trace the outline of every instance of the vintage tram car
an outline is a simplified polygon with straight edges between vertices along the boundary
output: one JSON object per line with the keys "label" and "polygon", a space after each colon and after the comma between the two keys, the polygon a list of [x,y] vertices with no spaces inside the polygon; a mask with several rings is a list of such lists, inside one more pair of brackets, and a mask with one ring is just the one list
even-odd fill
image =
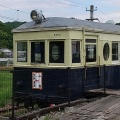
{"label": "vintage tram car", "polygon": [[103,87],[103,82],[105,79],[106,87],[111,88],[120,88],[120,73],[119,75],[120,69],[120,26],[107,23],[102,23],[89,21],[70,18],[53,17],[45,18],[41,11],[33,10],[31,13],[31,17],[33,21],[24,24],[20,26],[13,30],[14,56],[14,91],[16,100],[24,102],[28,106],[34,102],[41,106],[45,103],[48,105],[52,103],[56,104],[67,101],[69,97],[69,100],[74,100],[83,96],[85,91],[89,90]]}

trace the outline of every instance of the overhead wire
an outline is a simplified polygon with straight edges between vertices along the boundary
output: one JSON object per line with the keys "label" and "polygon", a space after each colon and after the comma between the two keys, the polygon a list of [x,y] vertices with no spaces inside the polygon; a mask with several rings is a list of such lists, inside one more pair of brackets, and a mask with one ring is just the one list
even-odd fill
{"label": "overhead wire", "polygon": [[6,16],[0,15],[1,18],[7,19],[15,21],[25,22],[25,20],[18,19]]}
{"label": "overhead wire", "polygon": [[[15,11],[29,14],[29,13],[16,9],[3,5],[0,4],[0,6],[5,8],[10,9]],[[61,4],[72,5],[70,6],[81,7],[78,5],[74,5],[70,3],[66,3],[55,0],[51,0],[53,1]],[[7,16],[0,15],[1,18],[12,20],[17,20],[19,19],[9,17]],[[23,21],[23,20],[22,19],[22,21]]]}
{"label": "overhead wire", "polygon": [[[26,20],[24,20],[18,19],[9,17],[4,15],[0,15],[1,18],[12,20],[17,21],[21,21],[22,22]],[[29,13],[16,9],[3,5],[0,4],[0,6],[8,9],[15,10],[13,11],[24,13],[29,14]]]}
{"label": "overhead wire", "polygon": [[[3,18],[11,20],[15,20],[15,18],[8,17],[6,16],[0,15],[1,18]],[[17,19],[16,18],[16,20],[17,20]]]}
{"label": "overhead wire", "polygon": [[110,19],[112,18],[110,17],[101,10],[98,8],[99,11]]}
{"label": "overhead wire", "polygon": [[76,4],[80,4],[81,6],[85,6],[85,7],[90,5],[86,5],[84,4],[79,2],[75,2],[68,0],[63,0],[66,1]]}
{"label": "overhead wire", "polygon": [[[54,0],[50,0],[48,1],[52,1],[66,5],[72,5],[70,6],[81,7],[79,5],[75,5],[70,3],[66,3],[61,1]],[[64,0],[64,1],[65,1],[66,0]]]}
{"label": "overhead wire", "polygon": [[[69,3],[58,2],[62,4],[70,5],[78,7],[83,6],[85,8],[87,7],[85,6],[89,6],[91,5],[87,5],[80,2],[74,2],[70,0],[65,0],[63,1],[72,2],[68,4]],[[97,10],[101,12],[103,14],[108,18],[111,19],[110,17],[101,10],[99,10],[101,9],[97,7]],[[94,14],[97,16],[103,20],[98,14]],[[57,2],[59,1],[53,0],[51,0]],[[75,5],[73,5],[74,3]],[[73,4],[72,5],[72,3],[73,3]],[[79,4],[80,5],[78,5],[78,4]],[[104,21],[105,21],[105,20],[104,19]],[[76,4],[77,4],[77,5],[76,5]]]}
{"label": "overhead wire", "polygon": [[[48,1],[52,2],[51,1],[65,5],[76,7],[82,8],[82,9],[85,8],[87,7],[84,7],[83,3],[80,7],[80,4],[79,6],[77,2],[73,2],[66,0],[61,1],[53,0],[46,0]],[[72,2],[70,3],[66,3],[66,1],[68,2]],[[80,12],[83,14],[83,12],[81,10]],[[73,5],[73,3],[74,3],[74,4]],[[81,7],[81,6],[82,6],[83,7]]]}
{"label": "overhead wire", "polygon": [[[91,5],[87,5],[79,2],[74,2],[70,0],[66,0],[60,1],[62,2],[55,0],[51,0],[62,4],[64,4],[74,6],[78,7],[83,6],[84,6],[85,9],[87,7],[85,6],[89,6]],[[66,1],[71,3],[66,3],[62,1]],[[78,6],[78,4],[79,4],[79,5]]]}
{"label": "overhead wire", "polygon": [[[52,0],[53,1],[61,4],[73,6],[77,7],[81,7],[81,6],[85,8],[87,7],[85,6],[90,6],[85,4],[84,4],[80,2],[74,2],[70,0],[56,1],[58,0]],[[30,14],[24,11],[13,8],[9,7],[5,5],[0,4],[1,7],[4,7],[12,10],[16,10],[15,11],[24,13],[28,14]],[[18,19],[5,16],[1,15],[0,16],[2,18],[12,20],[18,20]],[[110,17],[103,12],[101,12],[103,11],[99,9],[99,8],[97,8],[99,11],[110,19]],[[69,3],[67,3],[63,1],[71,2]],[[25,20],[21,20],[19,21],[23,21]],[[97,16],[100,18],[98,15]],[[50,1],[52,1],[50,0],[48,0]]]}
{"label": "overhead wire", "polygon": [[1,7],[3,7],[13,10],[17,11],[28,14],[30,13],[24,12],[24,11],[13,8],[3,5],[0,4]]}

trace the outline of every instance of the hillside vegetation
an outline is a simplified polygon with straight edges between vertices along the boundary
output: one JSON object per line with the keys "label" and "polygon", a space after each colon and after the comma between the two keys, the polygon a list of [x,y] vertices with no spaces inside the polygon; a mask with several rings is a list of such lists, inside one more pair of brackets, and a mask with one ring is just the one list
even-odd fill
{"label": "hillside vegetation", "polygon": [[13,36],[11,30],[25,23],[26,22],[21,22],[13,21],[15,22],[10,22],[2,23],[0,20],[0,48],[6,48],[13,49]]}

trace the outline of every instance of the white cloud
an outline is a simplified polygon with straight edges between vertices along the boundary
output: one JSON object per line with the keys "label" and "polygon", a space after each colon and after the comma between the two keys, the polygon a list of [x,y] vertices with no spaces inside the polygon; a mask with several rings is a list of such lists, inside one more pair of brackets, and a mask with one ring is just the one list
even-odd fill
{"label": "white cloud", "polygon": [[[70,2],[64,1],[65,0],[60,1],[54,0],[56,1],[52,0],[54,1],[47,0],[41,1],[43,0],[12,0],[10,3],[9,0],[5,0],[1,2],[0,1],[0,5],[5,6],[9,6],[9,8],[18,9],[31,9],[36,8],[36,9],[40,8],[38,9],[45,8],[43,9],[47,8],[45,9],[52,8],[58,8],[59,6],[59,10],[61,7],[69,7]],[[7,7],[2,7],[5,9],[7,9]]]}
{"label": "white cloud", "polygon": [[120,12],[113,12],[115,13],[110,13],[109,15],[111,19],[112,20],[116,23],[120,22]]}
{"label": "white cloud", "polygon": [[[115,21],[119,21],[120,15],[119,16],[120,10],[120,1],[118,0],[111,1],[109,0],[99,0],[101,1],[95,0],[58,0],[10,0],[1,0],[0,3],[0,15],[4,15],[5,16],[14,18],[18,18],[22,20],[25,20],[30,21],[30,17],[29,16],[30,12],[34,9],[42,10],[45,17],[59,16],[60,17],[72,17],[80,19],[85,19],[90,17],[90,13],[85,11],[87,6],[88,10],[90,5],[95,5],[93,6],[98,7],[98,8],[97,12],[96,10],[94,16],[100,19],[100,20],[105,22],[106,21],[109,19],[113,19]],[[0,22],[1,20],[5,21],[9,21],[9,19],[4,19],[0,17]],[[81,4],[76,4],[76,3],[80,3]],[[19,12],[17,11],[18,9],[19,11]],[[22,11],[24,12],[21,12]],[[25,14],[26,13],[28,14]]]}
{"label": "white cloud", "polygon": [[98,0],[98,5],[100,2],[101,5],[112,6],[120,6],[120,0],[100,0],[99,2]]}
{"label": "white cloud", "polygon": [[[5,1],[1,1],[0,4],[0,15],[2,15],[14,18],[16,19],[16,16],[18,19],[18,13],[19,15],[19,19],[21,18],[22,20],[26,18],[28,19],[25,20],[28,20],[29,19],[30,21],[29,14],[33,9],[36,9],[41,10],[46,14],[48,15],[46,16],[50,16],[54,15],[55,17],[55,13],[58,17],[59,15],[57,14],[61,12],[61,13],[63,14],[64,12],[62,13],[63,12],[61,11],[66,11],[64,10],[69,8],[69,5],[67,5],[71,3],[62,1],[60,2],[62,3],[57,2],[53,0],[54,1],[48,0],[43,0],[45,1],[39,0],[20,0],[22,1],[18,0],[12,0],[11,2],[8,0],[3,0]],[[24,14],[24,13],[28,13],[28,14]],[[65,3],[64,5],[63,2]],[[20,11],[17,11],[18,10]],[[28,15],[28,18],[27,17]]]}

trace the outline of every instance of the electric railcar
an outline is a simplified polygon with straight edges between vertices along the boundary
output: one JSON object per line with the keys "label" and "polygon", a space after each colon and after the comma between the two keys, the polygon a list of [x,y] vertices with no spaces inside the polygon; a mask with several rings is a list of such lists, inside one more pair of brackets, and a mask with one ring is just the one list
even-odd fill
{"label": "electric railcar", "polygon": [[105,73],[105,77],[106,87],[111,88],[120,88],[120,41],[120,26],[107,23],[101,23],[89,21],[70,18],[53,17],[45,18],[40,11],[32,10],[31,15],[32,21],[24,24],[13,30],[14,56],[14,84],[15,96],[16,100],[20,102],[24,102],[28,106],[32,103],[36,101],[41,107],[45,101],[48,104],[53,103],[55,104],[67,101],[67,99],[74,100],[83,96],[85,91],[87,90],[99,88],[103,86],[104,75]]}

